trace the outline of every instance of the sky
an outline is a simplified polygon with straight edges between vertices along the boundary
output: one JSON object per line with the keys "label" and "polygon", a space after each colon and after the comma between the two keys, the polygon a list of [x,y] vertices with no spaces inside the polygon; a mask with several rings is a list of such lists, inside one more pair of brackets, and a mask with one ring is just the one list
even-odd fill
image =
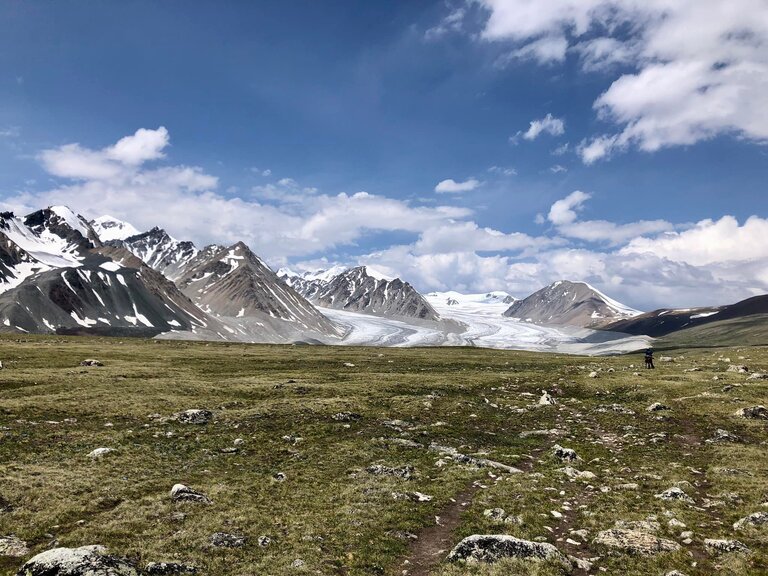
{"label": "sky", "polygon": [[517,0],[206,2],[28,2],[0,1],[0,208],[24,214],[48,205],[65,204],[89,218],[108,214],[146,230],[156,225],[197,244],[246,242],[274,268],[287,266],[297,271],[365,263],[409,281],[421,291],[507,291],[520,298],[558,279],[585,280],[615,298],[640,309],[725,304],[768,291],[768,0]]}

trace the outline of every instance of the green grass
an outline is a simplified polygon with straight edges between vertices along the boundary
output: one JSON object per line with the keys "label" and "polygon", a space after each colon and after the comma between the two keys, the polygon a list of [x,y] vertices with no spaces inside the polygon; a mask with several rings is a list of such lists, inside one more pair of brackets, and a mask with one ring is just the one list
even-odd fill
{"label": "green grass", "polygon": [[[766,402],[767,381],[746,381],[744,375],[726,373],[722,355],[757,370],[768,369],[768,349],[683,350],[678,361],[644,372],[640,355],[599,359],[466,348],[393,349],[217,344],[97,338],[0,338],[0,493],[15,509],[0,515],[0,535],[14,533],[28,542],[36,554],[55,542],[64,547],[98,543],[139,563],[173,560],[195,564],[203,574],[239,576],[258,574],[401,574],[408,549],[399,532],[419,533],[474,479],[482,483],[456,529],[455,542],[472,533],[505,533],[528,539],[543,538],[579,558],[601,557],[594,567],[625,576],[659,574],[676,568],[689,575],[768,573],[768,528],[734,534],[731,523],[759,509],[767,492],[766,423],[735,418],[737,408]],[[589,544],[596,534],[618,521],[658,517],[662,536],[679,541],[680,530],[667,527],[670,513],[694,532],[693,543],[677,553],[647,558],[607,554]],[[526,469],[525,474],[503,475],[451,462],[438,467],[439,453],[404,447],[386,441],[398,437],[447,445]],[[436,566],[434,574],[558,574],[556,566],[506,562],[493,566]],[[549,454],[554,442],[575,449],[584,460],[574,466],[596,473],[594,481],[567,480]],[[712,557],[702,548],[705,537],[737,537],[754,551],[749,557]],[[189,408],[206,408],[215,412],[215,422],[203,427],[155,419]],[[184,483],[210,496],[213,505],[173,504],[168,493],[174,483]],[[415,466],[412,480],[369,475],[364,469],[374,463]],[[249,538],[244,548],[223,550],[208,546],[211,533],[236,532]],[[679,482],[696,501],[696,506],[662,502],[652,496]],[[524,519],[523,525],[494,524],[482,510],[498,506]],[[705,444],[719,427],[744,437],[743,444]],[[434,496],[430,503],[393,500],[392,493],[415,490]],[[557,406],[531,408],[544,388],[557,395]],[[13,574],[24,560],[0,558],[0,574]],[[588,530],[586,545],[565,544],[571,530]],[[350,424],[332,420],[333,413],[355,411],[364,417]],[[519,437],[520,431],[557,428],[560,435]],[[98,446],[117,450],[94,463],[86,455]],[[674,408],[671,412],[651,414],[644,409],[657,400]],[[80,368],[83,358],[100,358],[103,368]],[[634,415],[599,409],[614,403],[635,411]],[[410,425],[398,433],[383,422],[401,419]],[[223,453],[238,438],[245,440],[236,454]],[[266,548],[256,544],[262,534],[273,540]],[[660,443],[650,443],[653,433],[668,434]],[[282,439],[287,434],[303,438],[295,445]],[[284,483],[272,479],[278,471],[288,475]],[[550,510],[563,511],[564,519],[552,518]],[[638,491],[618,488],[634,481]],[[703,507],[706,498],[724,505]],[[290,567],[300,557],[304,569]],[[726,384],[742,384],[723,393]],[[601,368],[599,379],[587,376]],[[682,372],[696,365],[702,371]]]}

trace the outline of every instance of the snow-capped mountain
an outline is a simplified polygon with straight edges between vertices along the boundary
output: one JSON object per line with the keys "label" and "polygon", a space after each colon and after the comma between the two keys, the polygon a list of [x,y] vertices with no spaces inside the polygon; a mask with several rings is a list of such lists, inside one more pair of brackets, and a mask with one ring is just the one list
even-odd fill
{"label": "snow-capped mountain", "polygon": [[300,273],[295,272],[287,268],[282,268],[277,271],[277,275],[286,283],[293,288],[306,299],[311,300],[319,293],[322,288],[336,276],[346,271],[346,267],[337,265],[326,269],[321,269],[313,271],[307,271]]}
{"label": "snow-capped mountain", "polygon": [[487,305],[500,305],[504,306],[504,310],[511,304],[515,302],[516,298],[506,292],[500,291],[494,291],[486,293],[469,294],[465,294],[454,291],[449,291],[445,292],[432,292],[426,295],[427,300],[435,307],[448,306]]}
{"label": "snow-capped mountain", "polygon": [[107,215],[105,215],[93,220],[89,223],[102,242],[106,242],[114,240],[123,240],[131,236],[138,235],[139,231],[131,224]]}
{"label": "snow-capped mountain", "polygon": [[621,319],[637,316],[641,313],[610,298],[588,284],[581,282],[558,281],[536,292],[524,299],[516,301],[504,312],[505,316],[539,324],[562,325],[572,325],[584,327],[597,327]]}
{"label": "snow-capped mountain", "polygon": [[176,240],[159,227],[155,227],[146,232],[129,236],[123,239],[120,245],[122,245],[153,269],[161,273],[171,280],[176,280],[183,274],[192,260],[198,255],[198,251],[192,242]]}
{"label": "snow-capped mountain", "polygon": [[124,329],[140,329],[144,335],[180,329],[188,330],[195,325],[205,326],[207,317],[169,281],[123,249],[104,246],[89,223],[66,207],[52,207],[37,211],[21,219],[8,212],[0,215],[0,277],[0,329],[5,331],[46,332],[87,329],[112,333]]}
{"label": "snow-capped mountain", "polygon": [[320,285],[318,290],[310,295],[311,301],[321,307],[352,311],[389,317],[395,316],[415,318],[426,320],[439,320],[439,315],[415,288],[398,278],[390,278],[370,267],[360,266],[346,270]]}
{"label": "snow-capped mountain", "polygon": [[314,335],[339,336],[339,329],[292,288],[278,278],[276,274],[241,241],[229,247],[207,247],[191,261],[177,282],[181,290],[206,312],[222,317],[271,319],[288,323],[284,328],[298,332],[308,332]]}

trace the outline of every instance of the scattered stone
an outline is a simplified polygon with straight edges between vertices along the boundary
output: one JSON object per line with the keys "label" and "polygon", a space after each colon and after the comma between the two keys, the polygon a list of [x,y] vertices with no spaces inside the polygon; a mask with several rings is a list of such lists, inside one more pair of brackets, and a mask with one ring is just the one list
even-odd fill
{"label": "scattered stone", "polygon": [[704,539],[704,545],[707,550],[713,553],[743,553],[748,554],[752,552],[748,547],[738,540],[722,539]]}
{"label": "scattered stone", "polygon": [[92,459],[99,459],[108,454],[115,451],[115,450],[111,448],[101,447],[103,448],[98,448],[90,452],[87,456]]}
{"label": "scattered stone", "polygon": [[203,409],[189,409],[173,415],[173,419],[180,423],[187,424],[204,425],[210,422],[213,418],[213,414],[211,411]]}
{"label": "scattered stone", "polygon": [[366,470],[367,472],[373,475],[384,475],[402,478],[407,480],[411,478],[414,472],[413,466],[408,465],[400,467],[391,467],[379,464],[369,466]]}
{"label": "scattered stone", "polygon": [[494,521],[501,522],[507,516],[506,511],[502,508],[497,507],[497,508],[488,509],[484,510],[483,515],[488,518]]}
{"label": "scattered stone", "polygon": [[731,365],[727,368],[727,372],[746,373],[748,373],[748,367],[744,365]]}
{"label": "scattered stone", "polygon": [[548,391],[544,390],[538,402],[539,405],[554,405],[558,402],[550,395]]}
{"label": "scattered stone", "polygon": [[687,575],[677,570],[673,570],[671,571],[666,573],[665,576],[687,576]]}
{"label": "scattered stone", "polygon": [[28,555],[30,551],[26,542],[12,534],[7,536],[0,536],[0,556],[15,557],[23,557]]}
{"label": "scattered stone", "polygon": [[379,440],[387,444],[394,445],[409,448],[420,449],[425,447],[421,444],[412,440],[401,438],[382,438]]}
{"label": "scattered stone", "polygon": [[722,429],[717,429],[713,437],[705,440],[706,443],[712,443],[729,442],[736,443],[742,441],[739,437],[732,433],[726,430]]}
{"label": "scattered stone", "polygon": [[406,500],[414,502],[428,502],[432,500],[433,496],[429,495],[416,491],[405,492],[407,493],[394,492],[392,493],[393,499],[398,500]]}
{"label": "scattered stone", "polygon": [[555,429],[542,429],[536,430],[524,431],[518,434],[520,438],[526,438],[534,436],[547,436],[551,435],[556,436],[563,434],[559,430]]}
{"label": "scattered stone", "polygon": [[578,479],[589,480],[596,478],[595,474],[589,471],[580,471],[570,466],[561,468],[557,470],[570,478]]}
{"label": "scattered stone", "polygon": [[768,379],[768,374],[764,373],[754,373],[747,377],[747,381],[754,380],[764,380]]}
{"label": "scattered stone", "polygon": [[522,470],[493,460],[461,454],[454,448],[431,443],[429,449],[449,457],[458,462],[475,466],[479,468],[488,467],[508,473],[521,473]]}
{"label": "scattered stone", "polygon": [[350,362],[345,362],[344,365],[346,367],[355,367],[355,364]]}
{"label": "scattered stone", "polygon": [[281,483],[286,481],[287,480],[287,476],[285,473],[281,472],[276,472],[278,473],[273,474],[272,478],[277,482]]}
{"label": "scattered stone", "polygon": [[492,563],[504,558],[513,558],[536,561],[547,560],[556,561],[570,568],[571,562],[553,544],[537,542],[520,539],[507,535],[473,535],[463,539],[453,548],[447,558],[449,562],[466,561]]}
{"label": "scattered stone", "polygon": [[736,415],[744,418],[755,419],[759,419],[768,420],[768,409],[761,405],[744,408],[737,411]]}
{"label": "scattered stone", "polygon": [[680,549],[680,545],[673,541],[664,539],[649,533],[633,530],[611,529],[599,533],[593,541],[594,544],[604,546],[611,549],[634,555],[652,555],[660,553],[676,551]]}
{"label": "scattered stone", "polygon": [[147,564],[144,570],[144,574],[148,576],[167,576],[183,574],[197,574],[197,568],[193,566],[175,562],[152,562]]}
{"label": "scattered stone", "polygon": [[632,415],[636,412],[628,408],[619,404],[611,404],[609,405],[601,405],[595,410],[602,413],[609,412],[614,412],[622,414]]}
{"label": "scattered stone", "polygon": [[192,489],[185,485],[181,484],[177,484],[172,487],[170,494],[171,498],[174,502],[195,502],[209,504],[213,502],[205,495]]}
{"label": "scattered stone", "polygon": [[594,371],[593,371],[589,373],[588,377],[591,378],[598,378],[598,372]]}
{"label": "scattered stone", "polygon": [[671,410],[671,408],[661,403],[657,402],[651,404],[646,410],[650,412],[663,411],[667,411]]}
{"label": "scattered stone", "polygon": [[283,440],[288,443],[295,446],[303,440],[303,438],[295,435],[290,434],[292,435],[286,435],[282,436],[282,440]]}
{"label": "scattered stone", "polygon": [[631,521],[623,520],[619,520],[614,523],[614,528],[651,533],[655,533],[661,530],[661,525],[656,520],[637,520]]}
{"label": "scattered stone", "polygon": [[104,364],[100,361],[95,359],[86,359],[80,362],[80,366],[87,366],[102,367],[103,365]]}
{"label": "scattered stone", "polygon": [[211,545],[216,547],[233,548],[238,548],[245,545],[246,539],[244,536],[240,535],[222,532],[217,532],[211,535],[210,540]]}
{"label": "scattered stone", "polygon": [[673,487],[659,494],[656,494],[655,497],[659,499],[671,501],[681,501],[686,503],[693,504],[694,500],[684,492],[681,488],[677,487]]}
{"label": "scattered stone", "polygon": [[762,526],[768,524],[768,512],[760,511],[751,514],[737,521],[737,522],[732,525],[735,530],[740,530],[752,525],[753,527]]}
{"label": "scattered stone", "polygon": [[352,412],[340,412],[333,415],[331,419],[342,422],[354,422],[359,421],[362,417],[360,414]]}
{"label": "scattered stone", "polygon": [[667,356],[661,356],[658,361],[667,363],[670,362],[675,362],[675,359],[671,357]]}
{"label": "scattered stone", "polygon": [[268,536],[266,535],[262,535],[258,537],[257,542],[260,547],[267,547],[272,543],[272,539]]}
{"label": "scattered stone", "polygon": [[301,559],[296,559],[291,563],[291,567],[295,569],[300,569],[304,567],[305,566],[305,562]]}
{"label": "scattered stone", "polygon": [[233,441],[233,445],[236,446],[240,446],[244,445],[245,441],[241,438],[237,438]]}
{"label": "scattered stone", "polygon": [[138,571],[134,566],[125,560],[108,554],[105,547],[97,545],[75,548],[55,548],[41,553],[35,556],[22,566],[16,576],[138,576]]}
{"label": "scattered stone", "polygon": [[668,526],[671,528],[687,528],[686,524],[674,518],[673,518],[668,521]]}
{"label": "scattered stone", "polygon": [[565,448],[559,445],[560,444],[555,444],[552,449],[554,457],[562,462],[572,462],[580,460],[574,449],[569,448]]}

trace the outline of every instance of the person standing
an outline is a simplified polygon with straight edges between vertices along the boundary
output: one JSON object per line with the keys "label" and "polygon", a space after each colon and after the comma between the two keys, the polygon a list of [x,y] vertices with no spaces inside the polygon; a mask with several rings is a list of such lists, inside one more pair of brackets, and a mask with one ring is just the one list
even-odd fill
{"label": "person standing", "polygon": [[655,367],[653,363],[653,350],[652,348],[648,348],[645,352],[645,365],[646,369],[654,369]]}

